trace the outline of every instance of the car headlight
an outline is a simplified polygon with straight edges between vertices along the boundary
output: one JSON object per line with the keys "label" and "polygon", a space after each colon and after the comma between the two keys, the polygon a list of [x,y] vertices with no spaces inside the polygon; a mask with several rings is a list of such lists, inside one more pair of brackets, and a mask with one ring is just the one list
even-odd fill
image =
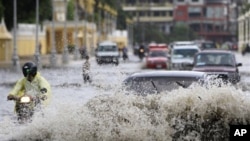
{"label": "car headlight", "polygon": [[31,100],[32,99],[28,96],[24,96],[20,98],[20,103],[29,103]]}

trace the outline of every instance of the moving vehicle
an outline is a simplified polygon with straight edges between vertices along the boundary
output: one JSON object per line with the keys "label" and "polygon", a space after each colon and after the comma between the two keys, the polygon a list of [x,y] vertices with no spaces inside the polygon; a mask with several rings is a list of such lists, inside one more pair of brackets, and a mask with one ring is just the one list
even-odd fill
{"label": "moving vehicle", "polygon": [[193,63],[194,55],[201,50],[200,49],[198,46],[199,45],[178,45],[176,46],[174,45],[171,51],[171,56],[170,61],[171,69],[174,70],[191,70],[192,68],[185,64],[191,64]]}
{"label": "moving vehicle", "polygon": [[159,93],[166,91],[171,91],[180,87],[184,88],[188,88],[191,84],[196,83],[203,85],[207,79],[206,77],[207,77],[206,73],[202,72],[191,71],[187,71],[183,70],[184,71],[177,71],[157,70],[147,71],[134,73],[126,78],[123,82],[123,85],[128,92],[134,93],[139,95],[143,95]]}
{"label": "moving vehicle", "polygon": [[25,94],[20,97],[16,97],[13,99],[11,100],[15,100],[17,102],[16,105],[16,110],[15,108],[17,115],[17,119],[20,124],[24,124],[25,123],[30,122],[32,121],[32,117],[34,114],[34,112],[41,109],[41,100],[45,100],[46,98],[46,96],[41,94],[42,95],[36,96],[31,95],[27,94]]}
{"label": "moving vehicle", "polygon": [[145,56],[146,51],[145,53],[145,47],[144,46],[140,46],[138,53],[138,56],[141,62]]}
{"label": "moving vehicle", "polygon": [[220,78],[224,81],[233,83],[234,84],[240,81],[240,76],[238,67],[243,65],[241,64],[243,63],[237,63],[235,57],[234,53],[230,51],[226,50],[219,50],[215,49],[217,50],[204,50],[196,54],[194,58],[193,69],[191,70],[195,71],[206,72],[210,75],[216,76],[216,78]]}
{"label": "moving vehicle", "polygon": [[116,43],[111,41],[104,41],[100,43],[99,43],[98,47],[96,49],[96,60],[98,64],[107,63],[112,63],[118,65],[119,63],[119,50]]}
{"label": "moving vehicle", "polygon": [[150,49],[148,55],[146,57],[146,68],[155,69],[168,69],[169,63],[168,58],[168,54],[166,49],[162,48],[152,48],[154,49]]}

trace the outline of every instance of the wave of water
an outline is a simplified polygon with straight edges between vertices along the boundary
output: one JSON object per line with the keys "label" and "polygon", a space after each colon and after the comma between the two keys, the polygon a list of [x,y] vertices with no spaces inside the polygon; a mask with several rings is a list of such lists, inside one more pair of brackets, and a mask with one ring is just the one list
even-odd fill
{"label": "wave of water", "polygon": [[125,95],[122,91],[117,91],[112,95],[99,95],[93,98],[86,103],[74,102],[69,100],[59,101],[51,107],[44,110],[44,115],[37,114],[32,122],[26,125],[17,125],[8,117],[4,117],[0,124],[0,139],[5,140],[11,140],[26,141],[30,140],[57,141],[61,141],[106,140],[110,141],[127,140],[135,141],[142,140],[155,140],[159,141],[172,140],[176,141],[191,140],[229,140],[229,136],[230,124],[250,124],[250,98],[248,93],[234,87],[224,86],[219,88],[215,87],[208,89],[194,86],[188,89],[183,89],[175,90],[170,93],[163,93],[156,95],[149,95],[145,97],[133,95]]}

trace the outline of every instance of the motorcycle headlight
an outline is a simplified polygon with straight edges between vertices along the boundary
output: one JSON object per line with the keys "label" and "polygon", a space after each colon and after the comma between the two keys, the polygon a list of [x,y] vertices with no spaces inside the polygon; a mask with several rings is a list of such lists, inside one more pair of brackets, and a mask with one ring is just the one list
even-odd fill
{"label": "motorcycle headlight", "polygon": [[20,103],[29,103],[31,100],[32,99],[28,96],[24,96],[20,98]]}

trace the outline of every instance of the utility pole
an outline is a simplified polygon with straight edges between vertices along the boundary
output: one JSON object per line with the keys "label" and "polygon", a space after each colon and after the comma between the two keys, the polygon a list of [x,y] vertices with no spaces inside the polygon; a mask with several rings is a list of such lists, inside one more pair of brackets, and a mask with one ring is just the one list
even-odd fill
{"label": "utility pole", "polygon": [[83,42],[84,46],[84,47],[86,51],[86,55],[88,51],[87,46],[87,30],[88,22],[87,24],[88,18],[87,8],[86,1],[88,0],[84,0],[84,44]]}
{"label": "utility pole", "polygon": [[79,49],[78,34],[78,22],[79,18],[78,17],[78,13],[77,0],[75,0],[75,9],[74,13],[75,11],[74,15],[75,27],[75,41],[74,56],[74,60],[78,60],[79,58]]}
{"label": "utility pole", "polygon": [[51,67],[56,67],[57,63],[56,64],[57,60],[56,54],[55,41],[55,27],[54,23],[55,25],[54,21],[55,23],[54,11],[55,7],[54,9],[54,0],[50,0],[52,1],[52,25],[51,36],[51,40],[52,46],[50,60]]}
{"label": "utility pole", "polygon": [[41,45],[38,41],[38,36],[39,32],[38,28],[39,30],[39,0],[36,0],[36,48],[34,57],[35,61],[36,64],[39,69],[41,68],[41,64],[40,59],[41,61],[40,56],[40,48],[41,50],[40,46],[41,48],[40,44]]}
{"label": "utility pole", "polygon": [[14,35],[13,50],[12,60],[13,62],[13,69],[16,71],[20,71],[20,66],[19,57],[17,53],[18,51],[17,52],[16,37],[16,25],[17,21],[16,10],[16,0],[14,0],[14,14],[13,19],[14,17],[13,21],[14,19],[14,29],[13,33]]}
{"label": "utility pole", "polygon": [[67,37],[67,0],[64,0],[65,12],[64,11],[65,15],[64,28],[64,49],[62,59],[63,64],[68,64],[69,60],[68,44]]}

